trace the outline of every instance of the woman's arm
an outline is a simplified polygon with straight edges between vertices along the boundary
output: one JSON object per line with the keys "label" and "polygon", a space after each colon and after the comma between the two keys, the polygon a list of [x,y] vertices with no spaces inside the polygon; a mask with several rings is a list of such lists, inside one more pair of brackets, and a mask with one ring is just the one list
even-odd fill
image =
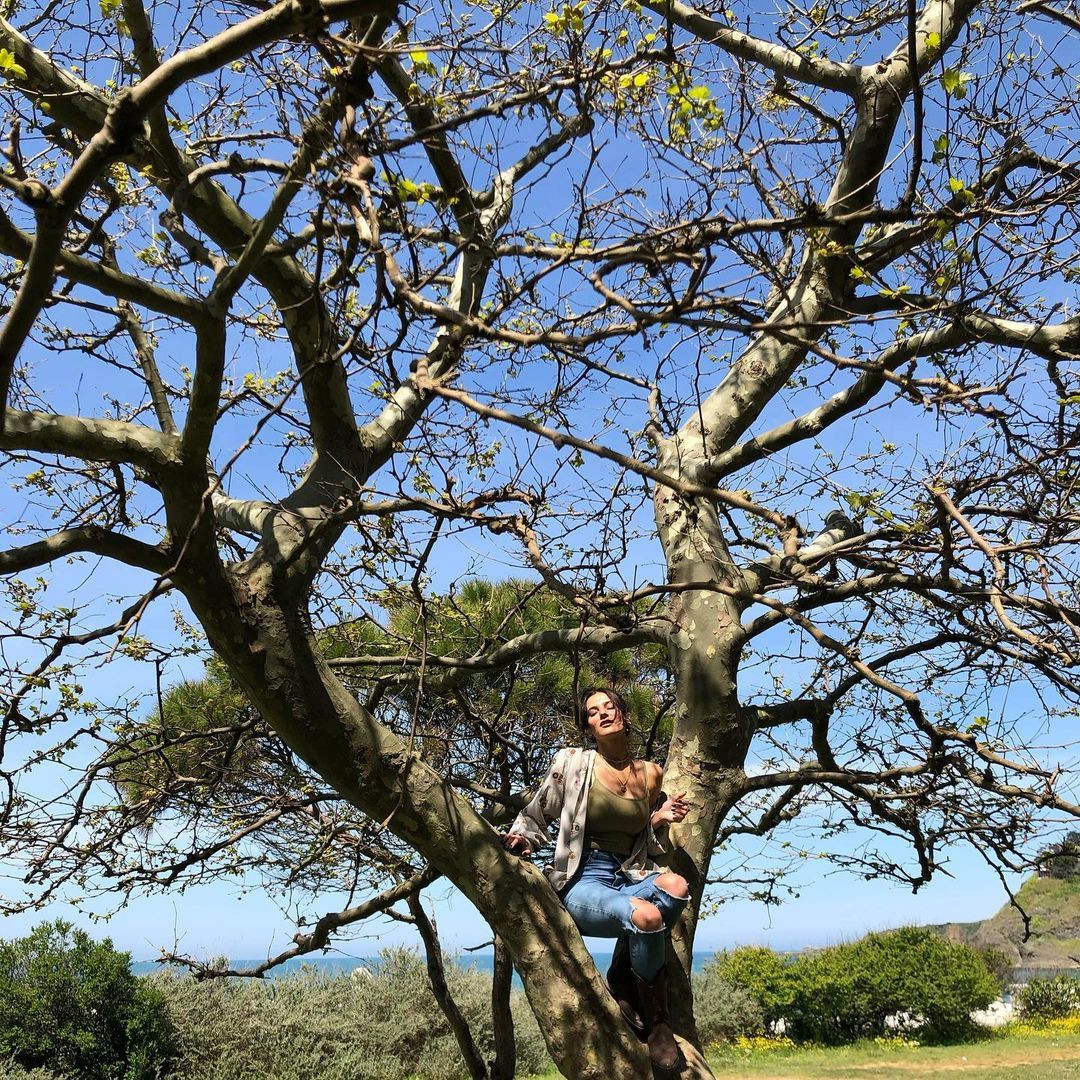
{"label": "woman's arm", "polygon": [[686,792],[682,790],[679,794],[665,797],[662,787],[663,783],[663,768],[655,763],[647,763],[647,768],[655,770],[649,778],[649,792],[656,791],[656,799],[650,821],[654,832],[665,825],[680,822],[686,817],[690,809],[690,805],[686,798]]}
{"label": "woman's arm", "polygon": [[518,815],[503,839],[504,846],[514,854],[528,855],[549,843],[547,828],[549,822],[556,819],[561,811],[564,796],[565,776],[565,751],[558,751],[547,774],[533,798]]}

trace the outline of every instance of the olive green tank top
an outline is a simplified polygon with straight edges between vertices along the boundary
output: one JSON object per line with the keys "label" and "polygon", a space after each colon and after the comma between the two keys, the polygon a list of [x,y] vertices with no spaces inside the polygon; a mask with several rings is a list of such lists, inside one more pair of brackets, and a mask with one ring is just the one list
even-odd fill
{"label": "olive green tank top", "polygon": [[635,841],[647,824],[649,814],[648,794],[638,797],[620,796],[603,785],[594,773],[588,799],[586,814],[585,837],[588,848],[608,851],[621,855],[629,855],[634,849]]}

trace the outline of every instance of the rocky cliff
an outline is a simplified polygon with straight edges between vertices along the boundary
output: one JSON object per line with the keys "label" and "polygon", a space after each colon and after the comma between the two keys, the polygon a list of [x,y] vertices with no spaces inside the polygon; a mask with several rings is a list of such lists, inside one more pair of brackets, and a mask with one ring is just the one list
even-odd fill
{"label": "rocky cliff", "polygon": [[1015,908],[1007,904],[991,917],[979,922],[946,924],[937,928],[950,939],[1000,950],[1018,967],[1053,968],[1080,967],[1080,879],[1062,879],[1033,876],[1027,880],[1016,894],[1017,902],[1031,918],[1029,939],[1023,940],[1023,921]]}

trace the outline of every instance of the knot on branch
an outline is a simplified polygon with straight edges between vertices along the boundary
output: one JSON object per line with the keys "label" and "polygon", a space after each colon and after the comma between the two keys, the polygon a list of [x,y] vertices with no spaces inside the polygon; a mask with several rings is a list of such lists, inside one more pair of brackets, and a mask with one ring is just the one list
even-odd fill
{"label": "knot on branch", "polygon": [[134,96],[131,88],[123,88],[116,96],[111,103],[106,114],[105,131],[114,153],[119,156],[129,153],[134,149],[137,136],[146,134],[146,123],[142,110]]}
{"label": "knot on branch", "polygon": [[314,38],[322,37],[330,23],[319,0],[295,0],[295,9],[299,17],[299,32],[307,37]]}
{"label": "knot on branch", "polygon": [[59,209],[59,201],[47,185],[36,179],[28,179],[24,184],[22,190],[22,196],[27,205],[39,213],[51,209]]}

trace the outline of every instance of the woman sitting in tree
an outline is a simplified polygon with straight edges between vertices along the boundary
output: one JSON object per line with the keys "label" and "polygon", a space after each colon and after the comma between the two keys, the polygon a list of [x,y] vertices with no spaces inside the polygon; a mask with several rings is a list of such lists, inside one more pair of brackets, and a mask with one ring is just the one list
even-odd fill
{"label": "woman sitting in tree", "polygon": [[508,850],[525,856],[548,844],[548,822],[560,822],[553,862],[544,871],[583,935],[618,938],[606,981],[625,1018],[640,1033],[647,1034],[650,1058],[661,1069],[674,1070],[680,1062],[670,1023],[667,1001],[666,936],[688,902],[687,882],[680,875],[659,871],[649,856],[663,851],[654,830],[684,819],[690,808],[684,793],[663,798],[663,769],[655,763],[632,758],[627,739],[627,705],[619,693],[603,687],[583,692],[578,720],[582,735],[595,742],[595,749],[560,749],[535,797],[517,817],[503,841]]}

